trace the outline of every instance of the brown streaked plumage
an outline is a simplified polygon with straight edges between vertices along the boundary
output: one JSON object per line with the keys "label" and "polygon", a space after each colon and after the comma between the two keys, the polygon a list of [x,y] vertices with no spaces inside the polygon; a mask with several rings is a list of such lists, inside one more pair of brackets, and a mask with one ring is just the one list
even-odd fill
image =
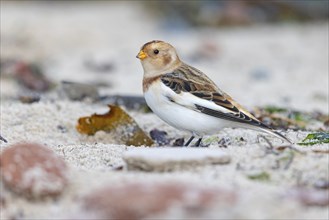
{"label": "brown streaked plumage", "polygon": [[176,69],[171,73],[164,74],[161,78],[162,82],[169,87],[179,94],[181,92],[188,92],[200,98],[206,99],[224,107],[232,111],[237,113],[242,112],[249,117],[255,120],[257,120],[254,116],[250,114],[247,110],[235,101],[228,95],[219,89],[212,80],[210,80],[207,76],[197,69],[190,66],[186,64],[182,63],[181,66]]}
{"label": "brown streaked plumage", "polygon": [[[199,98],[211,101],[218,105],[223,107],[232,112],[228,116],[227,114],[228,119],[236,120],[242,123],[246,123],[247,122],[252,123],[255,125],[262,126],[261,122],[252,115],[240,105],[236,102],[228,95],[220,90],[207,76],[198,70],[183,63],[183,64],[171,73],[164,74],[161,78],[162,82],[176,93],[187,92]],[[219,117],[214,112],[211,116]],[[198,109],[207,114],[207,111]]]}
{"label": "brown streaked plumage", "polygon": [[[213,81],[207,77],[204,73],[197,69],[182,62],[179,58],[174,47],[169,44],[162,41],[152,41],[143,45],[140,52],[137,56],[141,61],[144,70],[143,89],[145,98],[150,108],[161,118],[169,124],[179,129],[190,131],[193,135],[186,145],[188,145],[195,135],[200,135],[209,134],[217,131],[221,128],[230,126],[233,127],[240,127],[249,128],[266,132],[291,143],[286,137],[275,131],[262,123],[228,95],[219,89]],[[200,127],[196,126],[194,122],[200,123]],[[197,141],[197,145],[201,143],[201,138]]]}

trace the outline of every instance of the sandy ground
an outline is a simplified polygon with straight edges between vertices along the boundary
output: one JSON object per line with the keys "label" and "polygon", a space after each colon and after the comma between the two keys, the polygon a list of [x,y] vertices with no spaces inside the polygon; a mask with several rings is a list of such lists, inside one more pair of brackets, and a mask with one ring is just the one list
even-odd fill
{"label": "sandy ground", "polygon": [[[328,23],[304,24],[289,24],[273,26],[257,26],[242,28],[211,30],[207,29],[178,31],[163,29],[158,21],[145,14],[140,5],[127,6],[127,3],[107,3],[72,5],[55,4],[50,7],[32,4],[14,4],[1,2],[1,59],[18,58],[42,64],[45,73],[56,83],[65,80],[86,83],[106,82],[112,86],[101,88],[101,94],[142,95],[141,89],[142,71],[141,65],[135,57],[141,45],[149,40],[162,39],[175,45],[182,59],[204,71],[224,90],[249,109],[270,104],[305,111],[320,111],[328,114]],[[65,218],[76,216],[79,209],[75,197],[90,193],[99,186],[120,184],[124,182],[145,182],[153,183],[171,181],[181,181],[187,184],[206,185],[230,189],[238,192],[240,202],[231,210],[227,210],[226,218],[255,219],[327,219],[329,214],[328,207],[310,206],[303,206],[298,199],[286,198],[290,191],[297,188],[312,189],[318,180],[329,180],[328,154],[314,153],[312,149],[328,150],[328,145],[316,145],[308,148],[296,146],[307,154],[294,153],[294,159],[287,169],[283,158],[290,154],[288,150],[278,155],[266,153],[267,144],[263,141],[259,141],[257,132],[241,129],[225,129],[217,135],[219,139],[225,137],[232,139],[230,146],[220,149],[230,154],[232,161],[227,165],[206,166],[164,173],[147,173],[140,171],[114,171],[113,167],[126,166],[122,158],[123,153],[134,146],[117,145],[111,136],[101,132],[88,137],[77,132],[75,128],[78,118],[97,112],[104,113],[108,109],[103,104],[68,100],[59,95],[58,90],[42,95],[40,102],[32,104],[21,104],[16,97],[24,92],[20,86],[6,77],[1,76],[1,135],[7,139],[8,143],[0,142],[2,150],[14,143],[22,141],[38,142],[50,147],[65,159],[71,169],[70,185],[58,200],[30,201],[8,191],[1,183],[1,193],[8,200],[6,208],[1,210],[1,219],[16,217],[29,219],[36,218]],[[146,132],[156,128],[167,131],[170,138],[188,137],[188,134],[176,130],[167,125],[151,113],[146,114],[135,111],[127,111]],[[83,66],[87,59],[99,62],[110,62],[114,67],[113,71],[106,73],[96,73]],[[209,58],[196,58],[195,54],[201,54],[205,42],[209,42],[216,48],[216,52]],[[270,180],[264,182],[248,179],[249,174],[265,171],[270,174]],[[298,143],[308,132],[286,131],[286,136]],[[273,145],[282,145],[281,141],[268,136]],[[217,142],[213,142],[209,147],[218,148]],[[216,216],[215,210],[208,216]],[[245,141],[239,141],[241,136]],[[65,129],[58,129],[59,125]]]}

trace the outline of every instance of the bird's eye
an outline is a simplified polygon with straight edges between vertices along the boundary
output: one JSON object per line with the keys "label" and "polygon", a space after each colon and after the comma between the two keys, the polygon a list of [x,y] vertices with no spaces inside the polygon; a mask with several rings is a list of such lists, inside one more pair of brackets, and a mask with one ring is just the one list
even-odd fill
{"label": "bird's eye", "polygon": [[158,54],[159,52],[160,51],[156,49],[152,52],[154,52],[154,54]]}

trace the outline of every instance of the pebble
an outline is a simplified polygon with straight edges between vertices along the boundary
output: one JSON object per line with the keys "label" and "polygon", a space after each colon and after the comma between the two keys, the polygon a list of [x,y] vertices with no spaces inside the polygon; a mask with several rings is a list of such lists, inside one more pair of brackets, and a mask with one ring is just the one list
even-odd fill
{"label": "pebble", "polygon": [[227,148],[231,143],[231,142],[230,138],[225,137],[225,138],[220,139],[218,142],[218,146],[223,148]]}
{"label": "pebble", "polygon": [[1,152],[0,163],[1,178],[6,187],[19,194],[27,197],[28,198],[36,198],[48,196],[55,196],[60,194],[68,183],[68,169],[63,159],[58,156],[51,150],[41,145],[32,143],[20,143],[8,147]]}
{"label": "pebble", "polygon": [[112,95],[108,96],[101,96],[100,99],[101,102],[108,105],[109,104],[121,106],[123,106],[127,109],[132,110],[140,110],[146,113],[147,112],[151,112],[151,111],[147,105],[145,100],[144,97],[140,96]]}
{"label": "pebble", "polygon": [[170,141],[167,137],[167,132],[156,129],[154,129],[150,131],[150,135],[153,140],[157,142],[156,143],[160,146],[168,145],[170,142]]}
{"label": "pebble", "polygon": [[21,84],[25,87],[31,90],[38,92],[45,92],[50,90],[52,86],[52,82],[47,78],[45,73],[40,64],[30,63],[22,60],[14,63],[14,71],[13,69],[15,79]]}
{"label": "pebble", "polygon": [[179,138],[175,140],[174,139],[173,146],[179,146],[180,147],[184,145],[184,138]]}
{"label": "pebble", "polygon": [[146,148],[132,149],[124,153],[123,158],[127,165],[128,170],[160,171],[158,172],[177,170],[203,165],[214,164],[226,164],[230,162],[231,157],[220,149],[198,148],[174,148],[165,147],[161,148]]}
{"label": "pebble", "polygon": [[99,99],[99,95],[98,90],[96,86],[80,83],[66,81],[62,81],[61,85],[61,89],[59,92],[64,95],[71,100],[75,100],[73,101],[79,100],[83,100],[86,98],[88,98],[92,100],[97,100]]}
{"label": "pebble", "polygon": [[83,216],[92,216],[96,219],[140,219],[151,218],[158,216],[165,215],[169,212],[176,209],[180,210],[181,217],[205,217],[206,210],[213,205],[221,205],[228,208],[236,203],[236,194],[231,191],[215,188],[203,188],[180,182],[164,182],[155,184],[149,183],[140,183],[128,183],[117,186],[108,185],[102,188],[93,191],[83,199],[83,206]]}
{"label": "pebble", "polygon": [[39,102],[41,97],[40,96],[39,94],[23,94],[25,95],[21,95],[18,97],[21,102],[27,104],[36,103],[34,102]]}
{"label": "pebble", "polygon": [[328,180],[320,179],[316,181],[313,186],[317,189],[329,189],[329,182]]}
{"label": "pebble", "polygon": [[329,191],[325,190],[318,190],[301,188],[297,188],[295,189],[291,189],[286,193],[286,197],[294,199],[300,202],[302,205],[307,206],[322,206],[324,207],[329,206]]}

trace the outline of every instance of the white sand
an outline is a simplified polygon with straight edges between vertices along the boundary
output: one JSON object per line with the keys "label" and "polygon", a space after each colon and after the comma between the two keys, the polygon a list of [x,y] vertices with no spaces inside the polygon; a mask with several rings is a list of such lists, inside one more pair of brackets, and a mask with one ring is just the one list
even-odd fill
{"label": "white sand", "polygon": [[[188,30],[176,33],[161,29],[156,21],[151,21],[138,5],[134,9],[126,5],[134,3],[110,3],[104,2],[96,4],[66,5],[54,4],[51,9],[41,5],[19,3],[15,4],[1,2],[1,59],[16,57],[43,63],[46,74],[55,82],[68,80],[86,83],[108,81],[114,87],[101,89],[103,94],[128,94],[141,95],[142,68],[135,56],[142,44],[153,39],[160,39],[170,42],[177,47],[182,59],[204,71],[220,86],[248,108],[272,104],[305,111],[318,110],[328,114],[328,23],[303,25],[291,24],[276,26],[258,26],[246,28],[212,30]],[[40,102],[32,104],[22,104],[14,98],[23,91],[17,84],[2,76],[1,81],[1,134],[9,143],[0,142],[1,150],[14,143],[22,141],[30,141],[45,144],[64,157],[71,168],[71,184],[58,200],[35,201],[31,202],[10,192],[1,185],[1,195],[6,201],[6,206],[1,212],[1,219],[13,217],[34,218],[66,218],[75,214],[78,207],[76,198],[88,193],[99,186],[139,181],[158,182],[178,180],[190,184],[215,186],[236,190],[239,194],[239,204],[227,212],[230,217],[249,219],[326,219],[329,214],[328,207],[304,207],[295,200],[283,197],[293,188],[300,186],[311,189],[316,181],[329,179],[328,154],[313,153],[311,149],[321,149],[328,150],[329,146],[297,147],[306,151],[305,155],[294,153],[293,163],[286,169],[292,153],[288,150],[278,155],[265,153],[267,145],[263,140],[259,144],[256,132],[242,129],[226,129],[218,134],[218,138],[229,137],[233,143],[223,150],[232,156],[232,162],[227,165],[209,165],[189,170],[170,173],[149,173],[130,171],[113,171],[114,167],[125,166],[122,155],[131,146],[117,145],[110,135],[100,132],[90,137],[79,134],[75,128],[78,118],[95,112],[102,113],[108,111],[106,106],[85,102],[75,102],[64,99],[53,92],[42,97]],[[169,137],[176,138],[189,135],[168,126],[154,115],[128,111],[146,132],[156,128],[167,131]],[[205,61],[193,62],[191,58],[205,39],[218,44],[219,54],[215,61]],[[108,74],[94,73],[83,67],[83,61],[90,58],[109,61],[115,65],[113,72]],[[264,171],[270,175],[270,180],[263,182],[251,180],[247,176],[258,174]],[[287,136],[297,143],[309,132],[300,132],[288,131]],[[268,78],[257,80],[251,76],[259,70],[265,71]],[[281,145],[280,140],[269,137],[274,145]],[[64,133],[56,127],[60,125],[66,128]],[[217,148],[217,144],[213,143],[209,148]],[[245,138],[245,142],[237,141],[241,137]]]}

